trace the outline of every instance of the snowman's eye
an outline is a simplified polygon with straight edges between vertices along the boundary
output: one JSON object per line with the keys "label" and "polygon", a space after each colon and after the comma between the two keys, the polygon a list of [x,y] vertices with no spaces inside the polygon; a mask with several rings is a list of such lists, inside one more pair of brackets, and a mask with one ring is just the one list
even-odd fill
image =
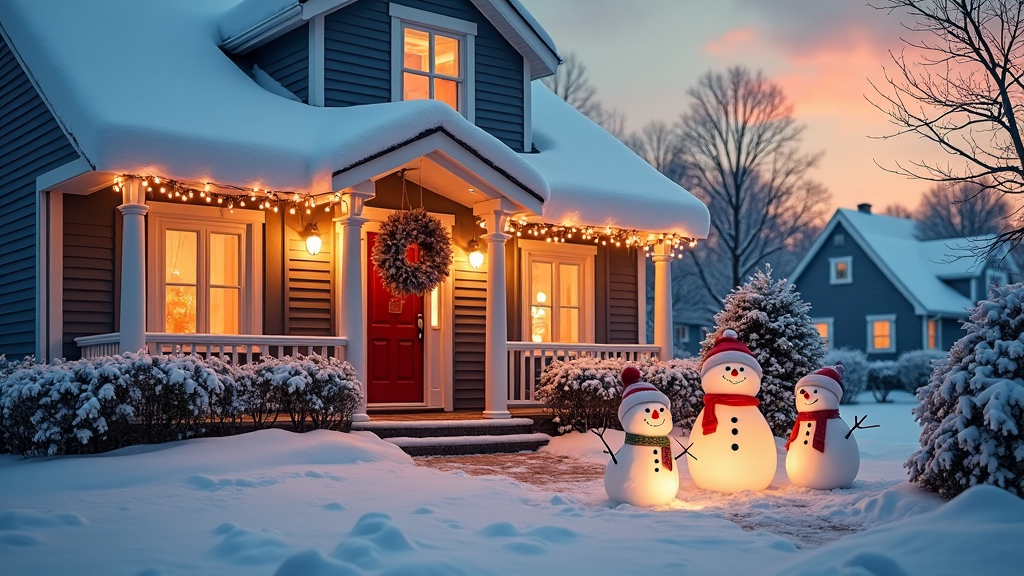
{"label": "snowman's eye", "polygon": [[731,369],[731,367],[727,365],[726,367],[725,365],[725,370],[728,371],[732,370]]}
{"label": "snowman's eye", "polygon": [[815,389],[811,392],[813,392],[813,394],[817,394],[819,392]]}
{"label": "snowman's eye", "polygon": [[739,370],[741,372],[743,372],[744,371],[744,367],[740,367]]}
{"label": "snowman's eye", "polygon": [[799,394],[804,394],[806,393],[804,389],[801,389],[799,392]]}
{"label": "snowman's eye", "polygon": [[647,408],[646,411],[646,413],[651,413],[651,409],[649,408]]}

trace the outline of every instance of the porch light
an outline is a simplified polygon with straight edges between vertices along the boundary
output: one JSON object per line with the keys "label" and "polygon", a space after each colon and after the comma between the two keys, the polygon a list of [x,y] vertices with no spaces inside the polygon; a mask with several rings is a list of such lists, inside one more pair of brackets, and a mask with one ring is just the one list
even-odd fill
{"label": "porch light", "polygon": [[315,256],[319,253],[322,247],[322,241],[319,235],[319,231],[315,223],[309,226],[306,232],[305,246],[307,251],[310,255]]}
{"label": "porch light", "polygon": [[475,238],[469,241],[468,247],[470,251],[468,257],[469,263],[474,270],[480,268],[484,261],[484,254],[479,249],[476,239]]}

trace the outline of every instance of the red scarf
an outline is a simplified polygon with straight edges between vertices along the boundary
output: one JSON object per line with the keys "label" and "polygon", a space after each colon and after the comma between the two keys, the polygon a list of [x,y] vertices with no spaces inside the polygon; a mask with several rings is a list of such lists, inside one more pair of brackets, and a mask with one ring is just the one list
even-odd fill
{"label": "red scarf", "polygon": [[759,406],[760,402],[757,398],[750,396],[735,394],[704,394],[705,409],[701,424],[705,436],[712,434],[717,430],[718,421],[716,414],[716,406],[720,404],[730,406]]}
{"label": "red scarf", "polygon": [[801,412],[797,414],[797,418],[790,436],[785,445],[786,450],[788,451],[791,443],[795,441],[799,435],[801,422],[809,421],[813,421],[817,423],[814,433],[812,444],[813,448],[823,453],[825,448],[825,440],[827,425],[827,420],[840,417],[839,410],[820,410],[809,412]]}

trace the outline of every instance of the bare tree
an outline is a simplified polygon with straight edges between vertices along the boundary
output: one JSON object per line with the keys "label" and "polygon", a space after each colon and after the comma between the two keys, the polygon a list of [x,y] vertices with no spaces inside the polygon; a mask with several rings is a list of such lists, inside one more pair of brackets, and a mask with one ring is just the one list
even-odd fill
{"label": "bare tree", "polygon": [[620,110],[605,108],[597,97],[597,89],[592,84],[588,75],[586,66],[575,52],[569,52],[565,57],[556,74],[543,79],[544,84],[557,95],[620,140],[628,137],[626,130],[626,114]]}
{"label": "bare tree", "polygon": [[1003,232],[1012,211],[1012,205],[1008,198],[991,188],[971,182],[962,182],[952,185],[940,184],[932,188],[922,199],[918,208],[916,234],[921,240],[927,240],[995,234]]}
{"label": "bare tree", "polygon": [[913,219],[913,211],[908,207],[902,204],[896,203],[894,204],[886,205],[882,213],[885,215],[900,218],[909,219]]}
{"label": "bare tree", "polygon": [[792,109],[779,86],[765,78],[761,72],[754,73],[738,66],[723,73],[707,72],[688,93],[692,101],[690,110],[679,119],[680,157],[686,168],[685,185],[708,204],[714,236],[696,250],[688,251],[701,284],[712,299],[718,301],[765,263],[805,244],[820,224],[829,195],[823,187],[807,177],[808,171],[817,164],[821,154],[802,154],[798,148],[803,128],[792,119]]}
{"label": "bare tree", "polygon": [[[895,69],[885,71],[885,85],[874,86],[877,96],[872,103],[889,117],[896,130],[886,138],[911,134],[931,142],[954,159],[947,162],[913,161],[895,164],[889,171],[947,185],[968,182],[1006,194],[1024,194],[1024,141],[1020,133],[1020,115],[1024,112],[1024,3],[1018,0],[880,0],[874,7],[892,13],[909,15],[910,21],[904,25],[912,34],[903,40],[907,47],[898,55],[890,53]],[[1014,227],[1001,232],[987,248],[991,252],[1001,244],[1017,245],[1024,237],[1024,225],[1018,221]]]}

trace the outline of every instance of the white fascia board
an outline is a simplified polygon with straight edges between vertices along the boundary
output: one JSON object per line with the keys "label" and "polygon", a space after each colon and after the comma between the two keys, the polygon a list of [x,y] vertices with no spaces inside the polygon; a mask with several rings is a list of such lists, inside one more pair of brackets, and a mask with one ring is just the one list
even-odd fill
{"label": "white fascia board", "polygon": [[538,79],[555,74],[560,63],[560,58],[538,35],[513,6],[504,0],[470,0],[480,12],[489,19],[512,46],[538,66],[532,67],[534,75],[531,79]]}
{"label": "white fascia board", "polygon": [[422,156],[431,155],[436,161],[438,152],[464,170],[459,176],[474,174],[480,184],[488,184],[478,186],[481,191],[493,190],[514,203],[522,210],[537,215],[542,213],[543,202],[505,176],[443,133],[438,132],[412,142],[374,159],[354,167],[332,177],[332,189],[339,191],[364,181],[377,179],[390,173],[399,167]]}
{"label": "white fascia board", "polygon": [[243,54],[275,38],[304,24],[302,5],[296,4],[283,10],[237,35],[226,40],[221,44],[221,48],[233,54]]}
{"label": "white fascia board", "polygon": [[36,178],[36,191],[45,191],[55,187],[67,181],[93,171],[92,167],[89,164],[84,158],[80,157],[75,160],[45,173]]}
{"label": "white fascia board", "polygon": [[308,0],[301,5],[301,16],[303,20],[309,20],[317,16],[324,15],[342,8],[357,1],[355,0]]}

